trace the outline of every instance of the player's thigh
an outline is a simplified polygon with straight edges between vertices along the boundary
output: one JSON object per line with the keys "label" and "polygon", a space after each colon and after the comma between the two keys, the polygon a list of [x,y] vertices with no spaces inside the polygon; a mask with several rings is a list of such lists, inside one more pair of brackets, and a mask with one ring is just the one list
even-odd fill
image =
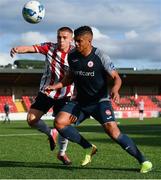
{"label": "player's thigh", "polygon": [[113,122],[115,121],[115,117],[113,109],[111,103],[108,101],[102,101],[104,102],[100,102],[95,105],[92,107],[92,111],[91,115],[101,124],[103,125],[104,124],[108,122]]}
{"label": "player's thigh", "polygon": [[81,113],[80,108],[78,104],[74,102],[68,102],[62,109],[58,114],[55,119],[54,124],[55,122],[55,127],[58,128],[62,128],[62,126],[66,126],[76,122],[79,118],[80,114]]}
{"label": "player's thigh", "polygon": [[57,115],[54,121],[54,124],[55,128],[60,129],[64,128],[64,127],[69,125],[72,124],[72,119],[71,121],[72,116],[73,115],[67,112],[61,111],[57,114]]}
{"label": "player's thigh", "polygon": [[97,112],[95,108],[94,114],[94,118],[99,121],[102,125],[105,131],[108,135],[114,139],[118,139],[116,138],[120,135],[120,131],[117,125],[117,122],[115,121],[115,117],[113,109],[110,101],[105,101],[98,103],[96,108],[97,108]]}

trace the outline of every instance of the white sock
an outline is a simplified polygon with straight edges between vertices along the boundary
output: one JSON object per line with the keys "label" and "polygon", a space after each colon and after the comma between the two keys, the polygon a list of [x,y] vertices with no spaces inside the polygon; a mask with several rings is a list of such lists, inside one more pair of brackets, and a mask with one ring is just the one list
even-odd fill
{"label": "white sock", "polygon": [[68,139],[67,139],[63,137],[59,134],[58,137],[59,150],[59,154],[62,156],[64,156],[67,149],[68,143]]}

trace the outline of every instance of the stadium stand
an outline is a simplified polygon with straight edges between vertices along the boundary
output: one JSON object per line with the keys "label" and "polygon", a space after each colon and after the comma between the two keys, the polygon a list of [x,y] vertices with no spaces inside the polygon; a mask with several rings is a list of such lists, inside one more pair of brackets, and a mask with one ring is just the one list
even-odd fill
{"label": "stadium stand", "polygon": [[0,112],[4,112],[3,107],[5,103],[8,103],[10,108],[10,112],[12,113],[13,112],[18,112],[17,108],[16,108],[15,104],[12,99],[12,96],[0,96]]}
{"label": "stadium stand", "polygon": [[[141,98],[145,101],[145,112],[147,117],[151,117],[161,115],[161,70],[150,71],[152,70],[143,70],[123,69],[119,69],[119,73],[123,83],[122,87],[120,91],[121,99],[119,104],[112,102],[113,107],[118,117],[133,117],[138,117],[138,103]],[[11,108],[11,112],[27,112],[29,109],[32,102],[34,98],[37,94],[39,87],[40,80],[44,69],[34,69],[34,67],[30,69],[25,69],[21,68],[14,69],[8,68],[4,68],[0,69],[0,79],[1,83],[0,88],[0,113],[4,113],[3,108],[4,102],[8,102]],[[109,78],[109,87],[112,83]],[[14,102],[12,98],[12,97],[14,97]],[[52,112],[52,109],[49,110]]]}
{"label": "stadium stand", "polygon": [[137,100],[136,101],[137,105],[138,103],[142,98],[145,103],[144,106],[144,110],[158,110],[158,108],[157,104],[156,104],[151,100],[151,96],[138,96]]}
{"label": "stadium stand", "polygon": [[[154,110],[160,111],[161,109],[161,96],[154,96],[150,95],[152,96],[138,96],[138,97],[136,100],[134,96],[125,96],[121,97],[120,102],[121,103],[117,104],[116,103],[112,101],[112,105],[115,111],[134,111],[138,110],[138,102],[142,99],[144,100],[145,104],[145,111]],[[22,99],[17,102],[18,101],[14,102],[13,101],[11,96],[0,96],[0,112],[4,112],[3,107],[4,103],[7,102],[10,106],[11,112],[23,112],[28,111],[35,97],[36,96],[22,96]],[[52,109],[50,109],[50,112],[52,112]]]}
{"label": "stadium stand", "polygon": [[151,96],[151,101],[152,99],[153,103],[157,105],[157,106],[160,110],[161,112],[161,96]]}
{"label": "stadium stand", "polygon": [[[123,118],[138,117],[138,107],[137,103],[138,103],[140,99],[144,99],[145,103],[145,108],[144,106],[145,113],[145,117],[157,117],[161,115],[161,96],[138,96],[138,98],[136,100],[134,96],[122,96],[120,102],[120,104],[116,104],[116,103],[112,101],[112,104],[117,117],[119,118]],[[11,113],[18,113],[19,115],[17,116],[22,118],[20,119],[26,118],[26,114],[23,118],[19,113],[27,112],[28,111],[30,107],[32,102],[33,102],[34,96],[22,96],[22,97],[21,101],[19,98],[19,101],[21,104],[18,105],[16,100],[14,103],[11,96],[0,96],[0,113],[4,113],[3,107],[5,102],[9,102],[7,103],[9,104]],[[50,114],[52,114],[53,110],[52,111],[52,107],[49,111]],[[12,119],[14,118],[13,116]]]}
{"label": "stadium stand", "polygon": [[15,104],[17,108],[18,112],[26,112],[26,108],[25,108],[23,103],[21,99],[16,99],[15,102]]}
{"label": "stadium stand", "polygon": [[138,104],[141,99],[143,99],[145,103],[145,111],[148,110],[159,110],[161,105],[161,96],[157,96],[159,98],[156,98],[156,96],[139,96],[138,97],[136,100],[134,96],[127,96],[125,97],[121,97],[120,102],[121,103],[117,104],[116,103],[112,101],[112,103],[114,110],[119,111],[117,110],[126,111],[134,111],[138,110]]}
{"label": "stadium stand", "polygon": [[27,111],[29,110],[33,100],[33,97],[27,96],[22,96],[22,101]]}

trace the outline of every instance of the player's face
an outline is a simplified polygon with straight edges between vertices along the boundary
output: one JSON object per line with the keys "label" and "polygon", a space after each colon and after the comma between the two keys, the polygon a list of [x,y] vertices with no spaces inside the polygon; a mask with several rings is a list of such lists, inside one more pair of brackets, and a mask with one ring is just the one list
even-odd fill
{"label": "player's face", "polygon": [[61,51],[66,51],[64,52],[68,51],[69,47],[72,42],[73,38],[72,39],[72,34],[70,32],[66,31],[60,31],[59,33],[58,31],[57,40],[59,48]]}
{"label": "player's face", "polygon": [[89,51],[91,47],[91,36],[87,34],[83,34],[85,35],[80,35],[75,37],[74,40],[75,40],[75,44],[77,51],[78,51],[83,54]]}

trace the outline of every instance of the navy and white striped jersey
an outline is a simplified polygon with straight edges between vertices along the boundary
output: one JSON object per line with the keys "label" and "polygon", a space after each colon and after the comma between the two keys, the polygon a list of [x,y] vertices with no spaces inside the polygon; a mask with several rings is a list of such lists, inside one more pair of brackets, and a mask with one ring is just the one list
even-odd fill
{"label": "navy and white striped jersey", "polygon": [[68,59],[70,70],[74,76],[74,81],[77,94],[76,101],[77,99],[79,103],[83,105],[87,105],[99,102],[105,100],[109,100],[107,89],[108,89],[107,74],[108,72],[109,74],[115,69],[114,65],[108,56],[107,56],[101,51],[97,48],[93,47],[93,48],[90,54],[86,57],[82,56],[79,52],[74,49],[69,53],[68,58]]}

